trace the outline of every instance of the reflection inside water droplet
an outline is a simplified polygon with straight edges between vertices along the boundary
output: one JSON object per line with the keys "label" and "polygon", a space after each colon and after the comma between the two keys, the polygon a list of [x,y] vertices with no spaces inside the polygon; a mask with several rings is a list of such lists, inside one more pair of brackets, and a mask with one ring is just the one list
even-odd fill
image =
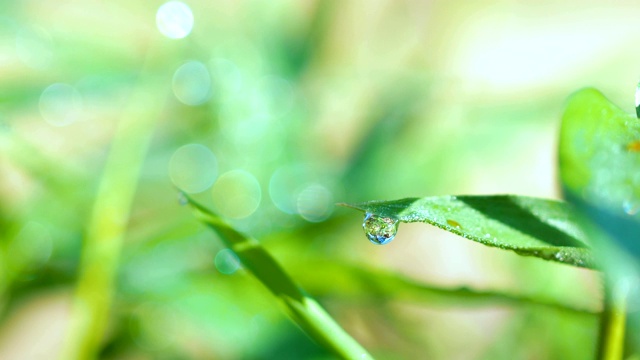
{"label": "reflection inside water droplet", "polygon": [[368,239],[373,243],[379,245],[383,245],[388,243],[393,240],[397,233],[398,229],[398,220],[390,218],[378,216],[370,213],[366,213],[363,223],[363,228]]}

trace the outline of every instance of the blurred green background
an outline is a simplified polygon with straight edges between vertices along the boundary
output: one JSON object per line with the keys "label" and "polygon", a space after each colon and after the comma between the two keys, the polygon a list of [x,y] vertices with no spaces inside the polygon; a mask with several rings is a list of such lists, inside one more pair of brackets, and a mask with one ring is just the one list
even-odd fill
{"label": "blurred green background", "polygon": [[591,359],[595,350],[597,319],[533,305],[511,306],[486,304],[479,306],[405,298],[375,286],[375,275],[357,277],[347,269],[374,269],[428,284],[503,290],[592,310],[599,309],[601,290],[597,274],[489,248],[420,224],[403,225],[392,244],[374,247],[362,234],[360,214],[333,206],[337,202],[451,194],[509,193],[556,198],[556,141],[564,99],[577,88],[593,85],[624,109],[633,112],[633,93],[639,73],[640,6],[634,1],[368,1],[181,1],[2,1],[0,11],[0,359],[56,359],[61,352],[69,324],[82,249],[87,242],[100,184],[109,181],[103,169],[118,134],[131,130],[113,160],[113,173],[134,175],[138,186],[123,204],[104,196],[104,209],[120,210],[125,224],[109,315],[99,357],[106,359],[332,359],[286,318],[271,295],[238,264],[237,258],[178,201],[178,187],[217,211],[236,227],[260,239],[304,289],[320,301],[334,318],[378,359]]}

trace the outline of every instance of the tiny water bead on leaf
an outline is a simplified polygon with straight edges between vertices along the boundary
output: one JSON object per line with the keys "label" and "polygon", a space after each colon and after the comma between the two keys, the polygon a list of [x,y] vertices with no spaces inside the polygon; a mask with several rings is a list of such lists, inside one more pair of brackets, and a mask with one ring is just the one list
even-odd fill
{"label": "tiny water bead on leaf", "polygon": [[449,219],[446,220],[446,221],[448,225],[450,225],[452,227],[459,228],[460,230],[461,226],[460,223],[457,222],[457,221]]}
{"label": "tiny water bead on leaf", "polygon": [[368,239],[373,243],[379,245],[384,245],[392,241],[396,236],[398,229],[398,220],[387,217],[382,217],[366,212],[363,223],[363,228]]}
{"label": "tiny water bead on leaf", "polygon": [[485,245],[513,251],[520,255],[525,255],[584,268],[595,268],[596,264],[586,235],[580,226],[578,219],[571,206],[563,202],[553,200],[511,195],[495,195],[491,196],[440,196],[420,198],[408,198],[390,201],[372,201],[354,204],[338,204],[361,211],[366,214],[363,226],[369,240],[377,244],[389,243],[396,233],[399,222],[413,223],[423,222]]}

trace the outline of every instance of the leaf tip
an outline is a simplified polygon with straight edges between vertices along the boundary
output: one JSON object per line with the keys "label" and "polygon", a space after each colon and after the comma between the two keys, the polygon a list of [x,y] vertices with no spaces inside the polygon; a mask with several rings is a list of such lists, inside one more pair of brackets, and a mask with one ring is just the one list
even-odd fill
{"label": "leaf tip", "polygon": [[365,211],[360,207],[359,207],[356,205],[348,203],[340,202],[342,203],[337,203],[334,205],[338,206],[353,209],[361,211]]}

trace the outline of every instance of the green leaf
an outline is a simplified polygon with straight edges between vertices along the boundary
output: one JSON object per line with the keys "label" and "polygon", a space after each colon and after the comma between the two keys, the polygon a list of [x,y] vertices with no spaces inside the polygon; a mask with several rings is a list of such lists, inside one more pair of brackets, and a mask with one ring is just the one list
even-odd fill
{"label": "green leaf", "polygon": [[217,215],[191,199],[184,195],[197,218],[215,231],[227,246],[235,252],[245,268],[250,272],[277,297],[282,301],[287,312],[296,323],[313,339],[340,357],[348,359],[373,359],[362,346],[347,334],[315,300],[306,294],[299,287],[266,250],[265,251],[258,241],[236,230]]}
{"label": "green leaf", "polygon": [[640,121],[634,116],[628,114],[613,104],[595,89],[584,89],[577,92],[569,99],[562,121],[559,154],[560,175],[564,192],[567,200],[573,203],[613,238],[634,254],[640,257]]}
{"label": "green leaf", "polygon": [[544,259],[580,267],[594,268],[594,260],[584,234],[580,229],[578,221],[569,205],[559,201],[507,195],[492,196],[448,196],[404,199],[393,201],[374,201],[357,204],[341,204],[382,217],[395,219],[401,222],[425,222],[468,239],[490,246],[514,251],[521,255],[533,256]]}
{"label": "green leaf", "polygon": [[[599,314],[599,310],[585,306],[570,304],[565,301],[524,294],[519,294],[512,290],[480,289],[463,286],[459,287],[449,287],[419,282],[403,275],[394,273],[387,270],[371,268],[364,264],[353,264],[338,262],[334,260],[305,258],[303,262],[295,262],[291,264],[293,270],[307,268],[323,268],[322,272],[300,271],[299,281],[311,292],[323,296],[335,296],[343,299],[347,298],[365,301],[374,301],[378,303],[385,301],[404,301],[447,307],[473,307],[502,305],[513,306],[532,306],[560,311],[569,314],[592,316]],[[330,282],[326,281],[327,277],[335,280]]]}

